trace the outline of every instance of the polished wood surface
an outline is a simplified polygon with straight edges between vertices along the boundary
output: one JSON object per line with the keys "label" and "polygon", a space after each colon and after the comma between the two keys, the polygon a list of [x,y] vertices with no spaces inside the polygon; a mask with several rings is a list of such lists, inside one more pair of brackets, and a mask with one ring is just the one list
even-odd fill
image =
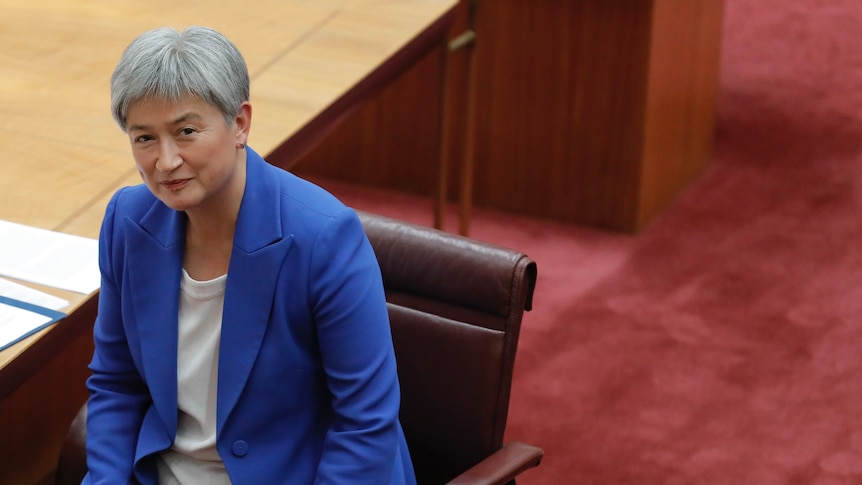
{"label": "polished wood surface", "polygon": [[439,52],[434,52],[400,77],[397,82],[375,96],[374,101],[361,107],[333,132],[331,139],[312,150],[299,160],[295,169],[299,174],[359,182],[367,185],[385,187],[397,187],[401,190],[431,196],[436,188],[440,106],[437,97],[440,88],[438,74],[441,65]]}
{"label": "polished wood surface", "polygon": [[[471,26],[477,35],[472,54],[472,78],[466,50],[449,54],[446,68],[449,73],[447,134],[453,156],[448,185],[450,194],[495,209],[626,232],[638,232],[711,161],[724,0],[460,0],[458,18],[466,18],[469,7],[474,6]],[[405,78],[387,94],[417,114],[408,127],[394,110],[406,111],[382,96],[375,106],[358,115],[306,165],[309,173],[428,195],[435,189],[425,161],[429,156],[427,141],[436,111],[430,94],[436,88],[435,79],[418,75]],[[462,33],[469,25],[456,20],[450,39]]]}
{"label": "polished wood surface", "polygon": [[708,165],[712,158],[718,87],[718,79],[724,0],[662,0],[653,3],[652,30],[649,67],[646,82],[648,87],[645,108],[644,146],[641,155],[640,194],[636,206],[638,211],[630,228],[640,229]]}
{"label": "polished wood surface", "polygon": [[[442,202],[448,195],[457,200],[462,201],[460,186],[465,147],[466,87],[469,46],[451,51],[445,45],[427,54],[423,60],[386,87],[348,117],[329,138],[299,159],[294,169],[299,174],[324,180],[331,179],[397,190],[433,198],[436,207],[433,222],[429,216],[428,223],[440,228],[462,232],[458,226],[444,222]],[[448,35],[449,42],[469,28],[467,3],[459,2]],[[438,159],[443,159],[447,163],[437,164]],[[468,220],[459,216],[459,222]]]}
{"label": "polished wood surface", "polygon": [[575,0],[567,2],[515,0],[481,5],[477,17],[479,41],[476,50],[479,77],[476,161],[476,203],[519,212],[627,232],[638,232],[709,163],[711,156],[724,0]]}
{"label": "polished wood surface", "polygon": [[[0,1],[0,183],[0,219],[95,238],[109,197],[120,187],[140,182],[124,135],[111,118],[109,106],[109,77],[124,47],[139,33],[158,26],[206,25],[220,30],[235,42],[246,58],[251,76],[253,119],[249,144],[264,155],[281,150],[310,150],[363,96],[423,55],[433,33],[442,30],[457,0],[262,0],[245,2],[207,1],[164,2],[35,0],[27,2]],[[69,300],[69,318],[0,352],[0,429],[6,430],[0,440],[0,483],[33,483],[54,455],[60,434],[86,395],[82,388],[92,344],[90,335],[97,294],[83,295],[40,287]],[[28,452],[13,452],[13,446]]]}
{"label": "polished wood surface", "polygon": [[711,161],[723,0],[573,0],[568,2],[507,0],[481,3],[476,17],[478,41],[476,49],[478,83],[476,137],[476,203],[512,211],[627,232],[637,232]]}

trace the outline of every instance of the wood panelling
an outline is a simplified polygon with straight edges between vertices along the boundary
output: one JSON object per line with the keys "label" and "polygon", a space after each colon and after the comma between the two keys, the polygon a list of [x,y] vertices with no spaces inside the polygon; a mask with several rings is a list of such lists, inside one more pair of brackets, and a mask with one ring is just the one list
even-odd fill
{"label": "wood panelling", "polygon": [[[350,116],[344,119],[323,142],[311,149],[292,170],[301,175],[314,175],[384,187],[396,187],[400,190],[432,196],[436,185],[439,155],[441,68],[441,49],[429,54],[418,64],[398,78],[396,82],[380,91],[371,102],[365,103]],[[268,161],[280,164],[277,151]]]}
{"label": "wood panelling", "polygon": [[641,163],[640,196],[635,227],[641,227],[702,171],[712,158],[718,82],[721,30],[725,0],[662,0],[654,2],[645,120],[645,132]]}
{"label": "wood panelling", "polygon": [[[468,52],[466,48],[449,53],[441,43],[440,49],[430,53],[419,63],[381,91],[348,117],[321,143],[308,152],[291,171],[301,175],[315,176],[398,190],[430,197],[435,195],[439,185],[441,150],[446,146],[446,155],[451,163],[443,177],[447,180],[446,191],[457,197],[464,143]],[[469,7],[468,2],[460,2],[456,10],[449,36],[451,40],[467,29]],[[279,164],[279,160],[270,157],[270,162]],[[443,139],[443,125],[447,139]]]}
{"label": "wood panelling", "polygon": [[77,411],[86,401],[88,394],[84,384],[90,373],[88,367],[93,351],[92,323],[96,313],[97,298],[93,297],[74,313],[35,343],[28,352],[4,368],[4,377],[0,384],[0,428],[3,437],[0,441],[0,484],[20,484],[53,483],[49,476],[56,465],[63,439]]}
{"label": "wood panelling", "polygon": [[479,79],[475,193],[476,204],[627,232],[637,232],[690,182],[708,163],[711,157],[723,0],[574,0],[565,2],[514,0],[480,4],[477,18],[477,71]]}
{"label": "wood panelling", "polygon": [[[464,152],[465,110],[472,101],[477,119],[473,126],[474,160],[473,197],[476,205],[621,231],[637,232],[707,166],[711,157],[723,6],[723,0],[485,0],[478,2],[473,21],[477,37],[473,50],[476,81],[475,99],[467,100],[467,51],[453,52],[447,56],[446,132],[451,162],[448,191],[456,199]],[[302,164],[302,172],[430,195],[434,188],[434,170],[437,153],[433,145],[440,135],[435,124],[437,91],[436,56],[371,102]],[[465,29],[469,0],[461,0],[451,38]]]}
{"label": "wood panelling", "polygon": [[649,2],[613,1],[508,1],[482,4],[477,17],[477,73],[479,77],[475,196],[477,204],[598,226],[611,226],[632,218],[637,189],[637,167],[635,161],[641,148],[649,27],[642,19],[649,17]]}

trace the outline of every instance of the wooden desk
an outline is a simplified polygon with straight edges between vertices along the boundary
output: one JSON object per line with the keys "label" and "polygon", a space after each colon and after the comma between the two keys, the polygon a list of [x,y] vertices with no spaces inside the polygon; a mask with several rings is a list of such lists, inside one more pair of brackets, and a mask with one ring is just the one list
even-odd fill
{"label": "wooden desk", "polygon": [[[27,2],[0,1],[0,166],[0,219],[95,238],[109,197],[121,186],[139,183],[125,136],[114,123],[109,110],[109,77],[124,47],[139,33],[158,26],[207,25],[221,31],[234,41],[246,57],[251,77],[253,116],[250,145],[266,155],[279,149],[284,157],[298,156],[319,141],[343,116],[386,81],[444,41],[455,0],[267,0],[244,2],[217,2],[198,0],[179,2],[86,1],[34,0]],[[91,332],[97,297],[40,288],[68,299],[68,318],[0,353],[0,483],[35,484],[52,470],[64,431],[87,395],[83,385],[92,348]]]}

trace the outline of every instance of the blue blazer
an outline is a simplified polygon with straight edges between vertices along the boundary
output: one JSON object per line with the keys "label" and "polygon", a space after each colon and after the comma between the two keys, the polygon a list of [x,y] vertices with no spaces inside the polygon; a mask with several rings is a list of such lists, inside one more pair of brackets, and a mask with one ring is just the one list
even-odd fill
{"label": "blue blazer", "polygon": [[[379,267],[356,214],[320,188],[270,164],[248,148],[246,188],[239,213],[227,279],[218,368],[217,415],[217,448],[233,484],[345,484],[415,484],[413,469],[398,418],[400,399],[394,354]],[[99,260],[102,277],[89,389],[87,450],[89,474],[83,483],[156,483],[155,454],[172,446],[177,426],[177,342],[179,289],[184,246],[185,214],[166,207],[142,185],[119,190],[108,204],[100,236]]]}

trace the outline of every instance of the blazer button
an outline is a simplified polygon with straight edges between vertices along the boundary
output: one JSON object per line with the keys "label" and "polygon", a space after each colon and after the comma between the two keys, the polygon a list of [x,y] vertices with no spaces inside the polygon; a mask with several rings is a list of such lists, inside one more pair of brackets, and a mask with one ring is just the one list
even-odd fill
{"label": "blazer button", "polygon": [[236,440],[232,445],[232,451],[235,456],[241,457],[247,454],[248,450],[248,443],[243,440]]}

